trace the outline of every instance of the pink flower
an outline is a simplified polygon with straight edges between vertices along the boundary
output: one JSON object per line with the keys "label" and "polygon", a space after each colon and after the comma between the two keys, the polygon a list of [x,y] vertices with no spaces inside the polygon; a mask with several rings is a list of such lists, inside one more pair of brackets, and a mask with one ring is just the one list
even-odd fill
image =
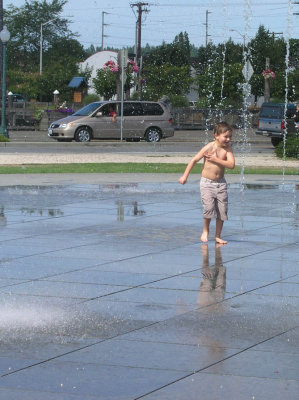
{"label": "pink flower", "polygon": [[108,61],[104,64],[102,68],[105,69],[109,68],[111,72],[118,72],[119,68],[119,66],[113,61],[110,60]]}
{"label": "pink flower", "polygon": [[139,68],[137,64],[132,60],[128,60],[127,68],[129,73],[134,72],[138,73],[139,72]]}
{"label": "pink flower", "polygon": [[269,68],[265,69],[262,73],[263,77],[266,79],[272,78],[273,80],[275,77],[275,73],[270,69]]}

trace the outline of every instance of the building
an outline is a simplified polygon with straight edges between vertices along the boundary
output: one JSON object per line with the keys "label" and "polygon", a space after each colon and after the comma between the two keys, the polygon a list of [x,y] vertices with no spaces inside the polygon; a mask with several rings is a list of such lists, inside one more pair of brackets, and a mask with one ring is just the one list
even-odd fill
{"label": "building", "polygon": [[105,51],[101,51],[97,52],[89,57],[83,62],[79,64],[81,71],[84,71],[87,67],[92,69],[91,77],[88,82],[88,93],[90,94],[95,93],[95,91],[93,85],[93,80],[96,76],[97,70],[102,68],[105,63],[110,60],[115,62],[117,63],[118,52],[106,50]]}

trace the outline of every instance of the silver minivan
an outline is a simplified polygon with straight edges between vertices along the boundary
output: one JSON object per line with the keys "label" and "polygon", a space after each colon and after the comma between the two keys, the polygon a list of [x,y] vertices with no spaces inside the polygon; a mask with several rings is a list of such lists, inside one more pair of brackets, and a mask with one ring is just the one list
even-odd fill
{"label": "silver minivan", "polygon": [[[91,103],[80,109],[72,115],[54,122],[50,124],[47,135],[60,141],[73,140],[80,142],[87,142],[93,139],[121,139],[121,101],[104,101]],[[124,101],[123,106],[122,138],[126,140],[137,140],[144,139],[149,142],[157,142],[162,138],[170,137],[174,135],[174,129],[172,116],[167,106],[163,102],[140,101]]]}

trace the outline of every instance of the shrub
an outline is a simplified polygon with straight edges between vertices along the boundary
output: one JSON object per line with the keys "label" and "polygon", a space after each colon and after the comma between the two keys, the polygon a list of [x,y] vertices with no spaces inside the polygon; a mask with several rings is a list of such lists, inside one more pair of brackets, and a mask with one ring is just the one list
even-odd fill
{"label": "shrub", "polygon": [[9,142],[9,139],[7,137],[2,134],[0,134],[0,142]]}
{"label": "shrub", "polygon": [[[295,137],[290,137],[286,139],[285,144],[285,156],[291,158],[295,158],[299,159],[299,137],[297,136]],[[278,157],[283,158],[284,154],[284,141],[282,141],[275,149],[275,153]]]}
{"label": "shrub", "polygon": [[99,96],[96,94],[89,94],[83,97],[82,105],[84,105],[84,106],[89,104],[93,102],[99,101]]}

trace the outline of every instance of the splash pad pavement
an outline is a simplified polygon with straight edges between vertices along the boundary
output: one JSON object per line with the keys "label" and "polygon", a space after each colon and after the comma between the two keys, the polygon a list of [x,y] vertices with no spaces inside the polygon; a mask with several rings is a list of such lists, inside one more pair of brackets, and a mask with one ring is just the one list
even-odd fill
{"label": "splash pad pavement", "polygon": [[217,247],[212,239],[214,223],[208,247],[200,244],[202,209],[199,193],[199,177],[192,175],[187,185],[183,187],[176,183],[177,175],[75,175],[4,177],[0,189],[0,239],[1,243],[0,290],[2,305],[0,312],[0,398],[8,400],[62,400],[157,399],[161,400],[272,399],[298,399],[299,334],[298,299],[299,270],[298,261],[299,186],[296,177],[246,177],[244,187],[240,185],[238,176],[228,175],[229,189],[229,220],[224,224],[223,236],[229,244]]}

